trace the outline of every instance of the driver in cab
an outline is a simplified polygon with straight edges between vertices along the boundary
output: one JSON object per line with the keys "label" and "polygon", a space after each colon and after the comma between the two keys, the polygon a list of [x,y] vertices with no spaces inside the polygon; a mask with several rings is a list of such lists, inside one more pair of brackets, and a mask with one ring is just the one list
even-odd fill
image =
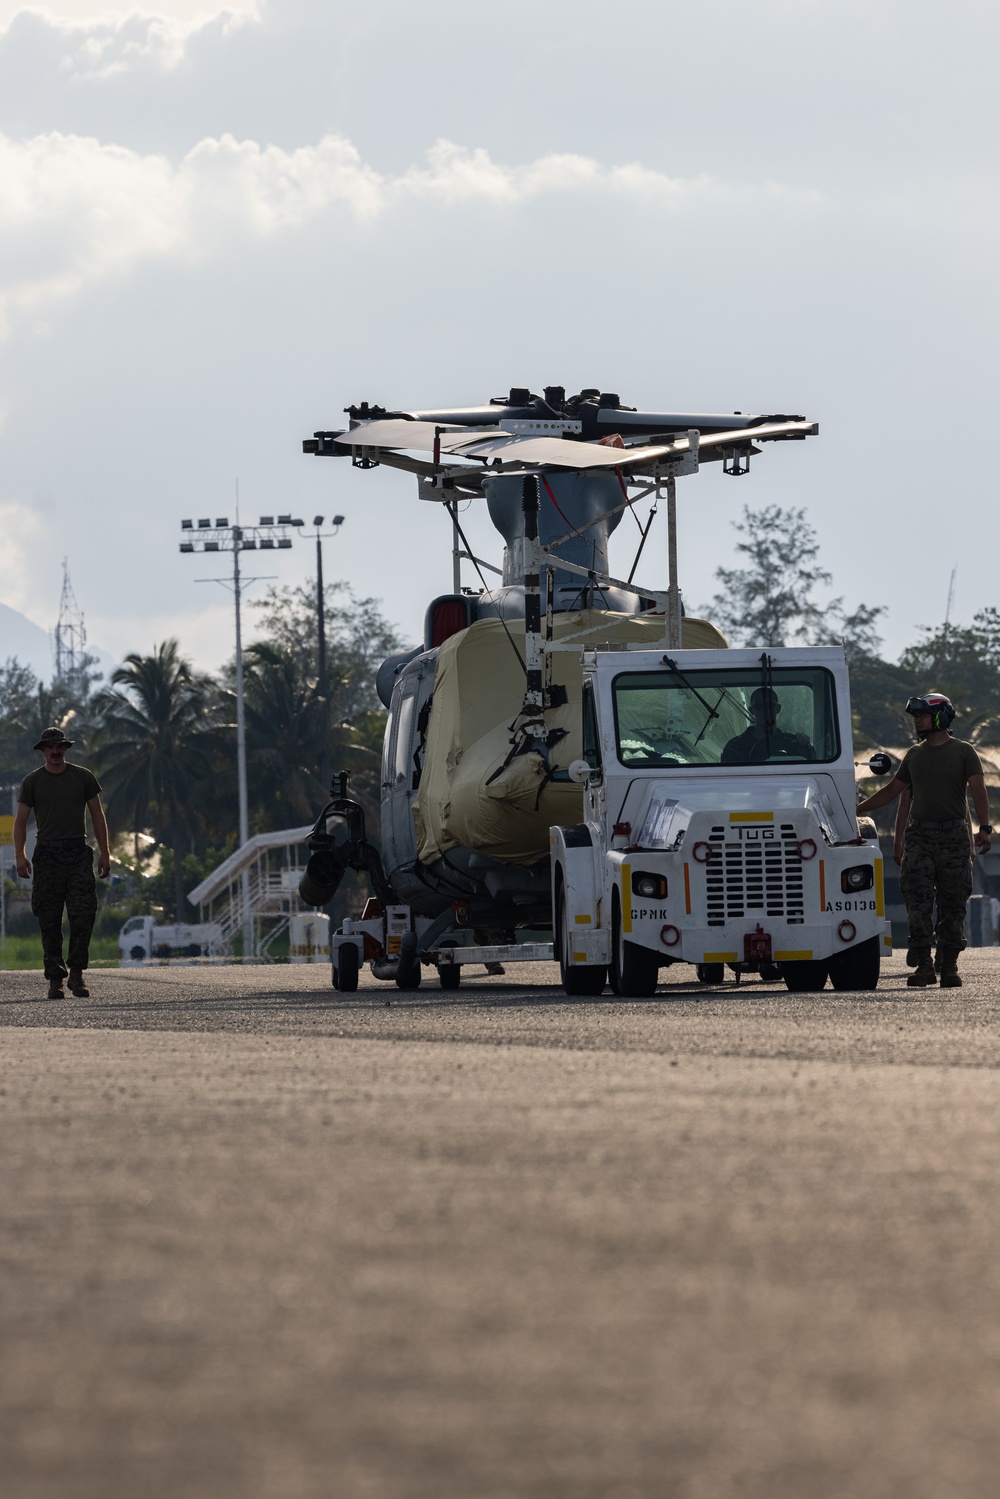
{"label": "driver in cab", "polygon": [[720,764],[744,764],[761,763],[776,757],[793,757],[811,760],[816,756],[809,738],[802,734],[786,732],[777,726],[777,718],[781,711],[781,704],[775,691],[770,688],[756,688],[751,695],[750,705],[753,721],[744,732],[730,739],[722,750]]}

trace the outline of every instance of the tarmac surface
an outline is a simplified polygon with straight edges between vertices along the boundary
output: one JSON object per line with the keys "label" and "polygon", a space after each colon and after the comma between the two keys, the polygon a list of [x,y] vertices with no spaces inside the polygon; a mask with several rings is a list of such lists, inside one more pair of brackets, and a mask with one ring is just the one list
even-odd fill
{"label": "tarmac surface", "polygon": [[966,952],[962,990],[907,991],[901,958],[890,960],[876,994],[789,995],[781,985],[677,985],[646,1001],[566,1000],[548,964],[406,994],[364,976],[357,995],[336,995],[325,967],[189,968],[92,972],[90,1000],[46,1001],[40,974],[0,973],[0,1480],[4,1499],[672,1499],[993,1499],[1000,1480],[1000,951]]}

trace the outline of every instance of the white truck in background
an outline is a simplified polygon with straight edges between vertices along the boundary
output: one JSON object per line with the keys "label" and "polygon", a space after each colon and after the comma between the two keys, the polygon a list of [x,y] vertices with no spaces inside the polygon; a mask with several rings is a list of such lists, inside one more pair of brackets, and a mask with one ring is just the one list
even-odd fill
{"label": "white truck in background", "polygon": [[152,916],[134,916],[125,923],[120,932],[118,942],[119,966],[124,967],[160,962],[178,963],[208,957],[223,957],[227,952],[222,926],[216,923],[159,925]]}

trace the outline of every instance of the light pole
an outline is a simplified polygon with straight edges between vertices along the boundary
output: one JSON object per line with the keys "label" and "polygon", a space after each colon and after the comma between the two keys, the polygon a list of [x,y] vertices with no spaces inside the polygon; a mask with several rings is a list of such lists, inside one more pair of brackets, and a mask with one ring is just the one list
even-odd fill
{"label": "light pole", "polygon": [[324,793],[328,790],[330,779],[329,719],[325,624],[325,609],[322,546],[322,540],[336,535],[344,521],[344,516],[336,515],[329,520],[334,529],[330,532],[322,532],[321,528],[325,522],[323,515],[314,517],[313,524],[315,528],[317,581],[317,685],[321,706],[321,738],[319,774]]}
{"label": "light pole", "polygon": [[17,797],[18,785],[0,786],[0,791],[11,791],[11,812],[10,817],[0,817],[0,970],[6,970],[6,896],[5,887],[7,872],[6,848],[13,845],[13,828],[17,807]]}
{"label": "light pole", "polygon": [[[237,740],[237,763],[240,845],[245,845],[249,839],[241,607],[242,591],[247,584],[268,579],[263,577],[245,578],[241,577],[240,556],[243,551],[256,550],[263,551],[291,549],[293,529],[303,525],[303,521],[287,515],[261,516],[259,526],[243,527],[237,522],[231,526],[227,517],[217,518],[213,524],[210,519],[182,520],[181,525],[184,536],[179,549],[183,554],[233,552],[233,578],[199,579],[195,581],[214,581],[232,589],[235,605]],[[249,870],[244,868],[241,876],[243,941],[244,962],[253,955],[255,949],[253,916],[250,907]]]}

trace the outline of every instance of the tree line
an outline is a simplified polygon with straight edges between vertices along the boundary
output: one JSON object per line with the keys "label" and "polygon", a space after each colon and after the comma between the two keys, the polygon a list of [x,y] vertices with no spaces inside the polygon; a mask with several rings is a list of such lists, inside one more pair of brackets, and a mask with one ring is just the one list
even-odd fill
{"label": "tree line", "polygon": [[832,577],[819,563],[819,542],[802,509],[772,506],[753,511],[747,506],[736,524],[739,567],[716,569],[721,591],[700,611],[720,627],[734,646],[843,644],[850,664],[852,711],[856,749],[906,746],[913,740],[912,723],[904,711],[908,697],[929,690],[945,692],[953,701],[960,717],[955,733],[983,746],[1000,744],[1000,612],[988,606],[975,613],[970,626],[946,623],[924,626],[895,663],[883,658],[879,623],[885,607],[861,603],[849,609],[841,596],[821,602],[815,592],[832,584]]}
{"label": "tree line", "polygon": [[[16,785],[39,760],[31,748],[43,727],[57,723],[74,742],[73,759],[89,765],[101,780],[109,822],[120,858],[140,875],[154,852],[160,855],[154,894],[176,920],[189,918],[184,893],[233,849],[238,826],[235,661],[214,675],[196,671],[175,640],[165,640],[148,654],[130,653],[105,686],[98,686],[88,660],[72,677],[46,685],[14,658],[0,666],[0,784]],[[309,584],[272,590],[256,605],[256,627],[243,658],[250,833],[311,823],[329,793],[319,779],[323,726],[329,723],[333,768],[352,771],[352,788],[377,827],[379,770],[385,714],[374,692],[375,671],[385,656],[402,648],[402,641],[371,598],[357,599],[346,585],[332,582],[325,590],[326,704],[318,677],[316,588]]]}

